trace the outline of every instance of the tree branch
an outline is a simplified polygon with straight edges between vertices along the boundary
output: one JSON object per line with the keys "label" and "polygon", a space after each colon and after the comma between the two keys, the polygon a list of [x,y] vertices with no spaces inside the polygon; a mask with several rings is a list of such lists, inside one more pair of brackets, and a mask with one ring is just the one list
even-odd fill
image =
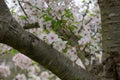
{"label": "tree branch", "polygon": [[[52,48],[47,44],[41,40],[40,41],[37,37],[30,33],[24,30],[10,15],[6,16],[2,15],[4,16],[0,18],[0,42],[8,45],[12,47],[29,57],[42,65],[46,68],[53,72],[55,74],[63,80],[98,80],[86,71],[82,69],[71,61],[71,60],[66,57],[62,54],[58,52],[58,51]],[[5,4],[4,0],[0,0],[1,1],[0,6],[4,8],[0,8],[0,10],[4,9],[8,10],[8,8]],[[7,12],[3,10],[0,14],[3,13],[10,14],[10,12]]]}
{"label": "tree branch", "polygon": [[29,29],[36,28],[40,28],[39,23],[37,22],[33,23],[29,24],[31,23],[25,24],[26,25],[22,27],[25,29]]}

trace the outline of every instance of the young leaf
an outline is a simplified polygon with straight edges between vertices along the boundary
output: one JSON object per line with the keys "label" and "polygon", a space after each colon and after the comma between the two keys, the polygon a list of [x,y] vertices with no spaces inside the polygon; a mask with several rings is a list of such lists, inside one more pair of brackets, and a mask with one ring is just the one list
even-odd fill
{"label": "young leaf", "polygon": [[19,15],[20,19],[25,20],[28,18],[24,15],[20,15],[20,17]]}

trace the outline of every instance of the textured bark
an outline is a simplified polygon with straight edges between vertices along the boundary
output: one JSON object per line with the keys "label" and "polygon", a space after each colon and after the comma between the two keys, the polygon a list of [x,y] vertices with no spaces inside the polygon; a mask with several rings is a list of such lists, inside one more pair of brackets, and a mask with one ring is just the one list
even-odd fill
{"label": "textured bark", "polygon": [[6,5],[4,1],[5,0],[0,0],[0,42],[8,45],[12,47],[29,57],[45,67],[51,71],[63,80],[98,80],[95,78],[90,74],[86,71],[82,69],[62,54],[58,52],[58,51],[54,49],[50,46],[32,34],[24,30],[13,18],[9,11],[9,10]]}
{"label": "textured bark", "polygon": [[99,2],[101,13],[102,25],[102,29],[103,45],[103,49],[104,55],[103,53],[103,58],[105,61],[104,65],[105,65],[106,78],[109,80],[120,80],[120,65],[119,67],[120,61],[120,0],[99,0]]}

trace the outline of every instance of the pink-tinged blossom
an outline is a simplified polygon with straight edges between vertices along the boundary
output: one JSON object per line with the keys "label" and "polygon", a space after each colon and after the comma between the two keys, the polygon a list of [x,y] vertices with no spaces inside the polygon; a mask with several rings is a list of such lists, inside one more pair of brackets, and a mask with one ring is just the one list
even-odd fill
{"label": "pink-tinged blossom", "polygon": [[16,54],[13,58],[13,62],[14,62],[16,66],[20,67],[22,69],[27,69],[30,65],[31,67],[32,62],[33,61],[26,56],[20,53]]}
{"label": "pink-tinged blossom", "polygon": [[95,54],[97,58],[98,58],[100,63],[102,63],[102,52],[101,50],[99,54]]}
{"label": "pink-tinged blossom", "polygon": [[12,48],[6,45],[3,45],[2,48],[3,53],[4,52],[11,49]]}
{"label": "pink-tinged blossom", "polygon": [[73,0],[64,0],[65,5],[67,5]]}
{"label": "pink-tinged blossom", "polygon": [[33,73],[29,73],[28,76],[29,77],[28,80],[41,80],[39,76],[38,76]]}
{"label": "pink-tinged blossom", "polygon": [[23,74],[19,74],[16,76],[16,80],[27,80],[26,76]]}
{"label": "pink-tinged blossom", "polygon": [[77,59],[77,55],[74,53],[76,53],[76,49],[74,47],[67,50],[68,58],[69,56],[71,60],[74,61]]}
{"label": "pink-tinged blossom", "polygon": [[69,49],[68,49],[67,53],[70,54],[75,54],[76,53],[76,49],[77,48],[73,47]]}
{"label": "pink-tinged blossom", "polygon": [[38,36],[41,40],[46,41],[46,38],[47,34],[43,32],[44,33],[42,33]]}
{"label": "pink-tinged blossom", "polygon": [[62,80],[60,78],[56,78],[55,80]]}
{"label": "pink-tinged blossom", "polygon": [[66,45],[67,41],[63,41],[60,39],[54,43],[53,46],[53,47],[59,51],[61,51],[66,48]]}
{"label": "pink-tinged blossom", "polygon": [[85,59],[85,63],[84,64],[88,66],[89,64],[89,60],[87,59]]}
{"label": "pink-tinged blossom", "polygon": [[58,35],[53,32],[50,32],[46,38],[47,38],[49,44],[51,44],[56,41],[58,41],[59,37],[58,39]]}
{"label": "pink-tinged blossom", "polygon": [[27,70],[30,72],[28,73],[36,74],[34,73],[39,73],[40,72],[40,68],[36,65],[32,65],[34,66],[30,66]]}
{"label": "pink-tinged blossom", "polygon": [[90,38],[85,37],[83,38],[82,39],[78,41],[79,45],[85,45],[85,44],[90,42]]}
{"label": "pink-tinged blossom", "polygon": [[80,59],[77,59],[76,62],[77,65],[81,66],[81,68],[85,69],[85,67]]}
{"label": "pink-tinged blossom", "polygon": [[49,73],[47,71],[43,71],[40,76],[42,79],[43,80],[50,80],[48,79],[49,77]]}
{"label": "pink-tinged blossom", "polygon": [[10,74],[11,73],[9,67],[4,65],[0,65],[0,75],[2,75],[4,77],[8,77]]}

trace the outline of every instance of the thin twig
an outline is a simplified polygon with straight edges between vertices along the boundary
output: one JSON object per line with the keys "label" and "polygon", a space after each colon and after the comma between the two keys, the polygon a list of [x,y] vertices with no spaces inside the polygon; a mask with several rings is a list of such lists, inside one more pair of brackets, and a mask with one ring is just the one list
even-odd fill
{"label": "thin twig", "polygon": [[[29,19],[29,16],[28,15],[25,11],[19,0],[17,0],[20,7],[27,18]],[[30,22],[26,19],[26,20],[28,23]]]}
{"label": "thin twig", "polygon": [[89,10],[89,5],[91,2],[90,0],[87,4],[87,8],[84,14],[83,13],[83,17],[81,21],[82,25],[78,32],[79,34],[83,28],[83,24],[85,17],[87,14],[88,8]]}

